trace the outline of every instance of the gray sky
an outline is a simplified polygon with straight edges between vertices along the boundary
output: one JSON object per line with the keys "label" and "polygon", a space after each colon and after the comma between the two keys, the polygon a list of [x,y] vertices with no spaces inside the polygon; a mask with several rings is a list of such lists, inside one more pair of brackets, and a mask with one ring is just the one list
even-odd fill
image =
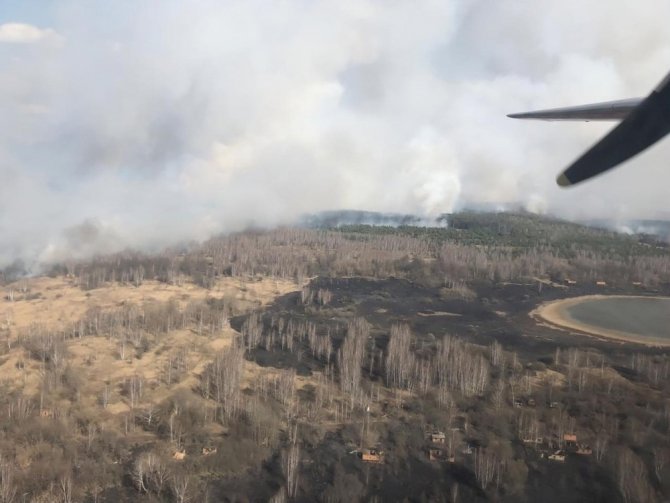
{"label": "gray sky", "polygon": [[4,0],[0,14],[0,266],[19,256],[31,261],[53,260],[128,247],[155,247],[186,239],[204,239],[216,232],[237,230],[251,223],[266,225],[288,222],[302,213],[341,208],[402,212],[431,216],[473,205],[519,203],[533,211],[554,213],[568,218],[610,217],[615,219],[670,217],[670,139],[608,175],[570,190],[557,188],[556,174],[612,126],[607,124],[526,122],[507,119],[505,113],[645,95],[670,71],[670,2],[662,1],[528,0],[302,1],[61,1]]}

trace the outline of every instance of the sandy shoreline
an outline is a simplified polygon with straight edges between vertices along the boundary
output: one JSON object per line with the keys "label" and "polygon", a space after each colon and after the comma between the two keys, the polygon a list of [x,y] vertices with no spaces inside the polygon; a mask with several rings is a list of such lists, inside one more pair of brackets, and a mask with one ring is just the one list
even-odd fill
{"label": "sandy shoreline", "polygon": [[586,295],[553,301],[545,302],[529,313],[532,318],[546,322],[556,328],[567,330],[576,331],[582,334],[638,344],[655,347],[670,347],[670,340],[645,337],[627,332],[614,330],[583,323],[571,317],[568,311],[569,308],[584,301],[617,297],[618,298],[650,298],[665,299],[669,297],[658,297],[627,295]]}

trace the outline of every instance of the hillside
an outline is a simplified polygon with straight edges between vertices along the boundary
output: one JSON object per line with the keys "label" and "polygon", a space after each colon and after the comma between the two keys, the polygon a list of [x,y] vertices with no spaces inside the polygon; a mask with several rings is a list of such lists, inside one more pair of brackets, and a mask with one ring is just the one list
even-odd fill
{"label": "hillside", "polygon": [[[132,252],[51,266],[47,275],[4,281],[0,303],[0,475],[6,495],[26,494],[29,501],[372,501],[660,501],[670,496],[668,398],[670,394],[670,354],[668,350],[628,344],[550,326],[530,314],[546,302],[590,293],[652,295],[670,294],[670,257],[664,247],[629,236],[530,215],[465,213],[449,217],[447,228],[366,225],[249,231],[154,255]],[[605,286],[596,285],[597,278],[608,278]]]}

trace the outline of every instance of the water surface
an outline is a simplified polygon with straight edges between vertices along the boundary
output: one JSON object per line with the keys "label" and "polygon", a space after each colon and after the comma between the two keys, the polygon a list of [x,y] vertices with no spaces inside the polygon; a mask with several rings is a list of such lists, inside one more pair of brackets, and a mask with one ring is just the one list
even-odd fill
{"label": "water surface", "polygon": [[632,297],[614,297],[587,299],[567,308],[567,314],[574,320],[580,323],[603,329],[625,332],[643,339],[670,339],[670,298]]}

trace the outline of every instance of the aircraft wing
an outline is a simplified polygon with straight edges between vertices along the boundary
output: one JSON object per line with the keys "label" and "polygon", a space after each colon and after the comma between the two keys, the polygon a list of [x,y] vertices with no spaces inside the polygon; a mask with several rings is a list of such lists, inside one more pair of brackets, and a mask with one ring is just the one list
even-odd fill
{"label": "aircraft wing", "polygon": [[561,186],[569,186],[579,183],[610,169],[638,154],[665,136],[670,132],[670,74],[664,81],[618,125],[563,172],[557,179],[557,183]]}
{"label": "aircraft wing", "polygon": [[643,98],[628,99],[576,106],[536,111],[521,113],[509,114],[508,117],[522,119],[537,119],[553,121],[566,120],[599,121],[622,120],[636,107],[643,101]]}
{"label": "aircraft wing", "polygon": [[665,136],[670,132],[670,74],[668,74],[654,90],[645,99],[633,99],[587,105],[576,107],[563,108],[518,114],[510,114],[509,117],[554,120],[605,120],[622,119],[619,124],[564,171],[557,179],[559,186],[570,186],[584,181],[613,168],[641,152]]}

